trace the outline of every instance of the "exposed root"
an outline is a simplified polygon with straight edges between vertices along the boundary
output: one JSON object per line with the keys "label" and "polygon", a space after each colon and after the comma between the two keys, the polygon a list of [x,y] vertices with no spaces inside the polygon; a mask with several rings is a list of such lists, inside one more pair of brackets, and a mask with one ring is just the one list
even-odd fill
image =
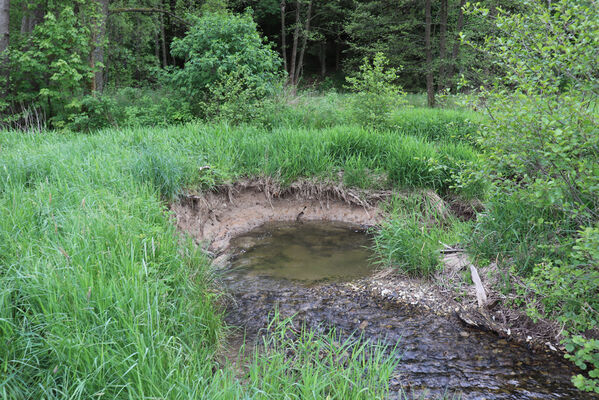
{"label": "exposed root", "polygon": [[[325,182],[321,180],[311,179],[304,179],[296,181],[287,186],[283,186],[279,181],[271,177],[256,178],[258,179],[243,180],[230,184],[222,185],[214,189],[213,193],[221,193],[226,192],[231,203],[236,195],[243,191],[251,190],[263,193],[268,200],[284,198],[304,199],[317,200],[326,202],[335,201],[341,201],[349,205],[354,205],[369,209],[376,207],[381,200],[385,200],[392,196],[394,192],[387,190],[380,190],[376,191],[344,187],[341,183]],[[184,195],[182,199],[194,199],[199,196],[193,194]]]}
{"label": "exposed root", "polygon": [[345,188],[341,185],[313,180],[302,180],[285,187],[272,178],[261,178],[220,186],[212,191],[203,193],[189,193],[181,197],[180,203],[171,204],[171,209],[175,212],[179,228],[191,234],[209,251],[218,254],[227,247],[230,239],[265,223],[273,221],[291,221],[318,220],[340,221],[365,226],[374,226],[380,222],[382,212],[378,207],[379,202],[391,196],[392,191],[371,191]]}

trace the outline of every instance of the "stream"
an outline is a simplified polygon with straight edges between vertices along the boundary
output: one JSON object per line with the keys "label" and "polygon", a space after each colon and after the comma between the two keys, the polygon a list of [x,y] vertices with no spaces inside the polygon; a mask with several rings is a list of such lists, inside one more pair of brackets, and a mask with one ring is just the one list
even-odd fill
{"label": "stream", "polygon": [[475,330],[464,326],[455,317],[440,317],[432,312],[416,311],[412,307],[375,298],[366,292],[350,290],[344,282],[366,278],[375,271],[372,261],[371,238],[357,227],[338,223],[308,222],[304,223],[269,223],[231,241],[232,260],[220,279],[234,300],[227,311],[226,322],[243,329],[248,340],[253,341],[267,324],[269,316],[277,306],[282,317],[292,316],[313,329],[323,331],[332,326],[346,336],[356,332],[363,333],[365,338],[397,347],[397,356],[401,358],[390,387],[396,398],[402,392],[410,397],[424,397],[457,396],[463,399],[598,399],[595,395],[580,392],[570,383],[573,367],[558,355],[534,352],[521,345],[509,342],[492,333]]}

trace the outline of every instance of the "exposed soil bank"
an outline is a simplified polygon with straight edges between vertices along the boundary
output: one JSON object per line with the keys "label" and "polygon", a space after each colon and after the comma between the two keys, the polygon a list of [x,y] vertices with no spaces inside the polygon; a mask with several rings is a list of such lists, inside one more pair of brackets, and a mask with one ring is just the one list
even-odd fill
{"label": "exposed soil bank", "polygon": [[390,192],[349,191],[336,186],[318,184],[311,182],[298,182],[285,189],[266,181],[239,182],[230,186],[222,187],[217,191],[198,194],[188,194],[178,203],[172,204],[171,208],[176,214],[178,227],[193,236],[197,242],[215,254],[219,254],[228,247],[230,239],[266,223],[276,221],[315,220],[347,222],[367,227],[375,226],[381,219],[382,213],[376,205],[378,201],[389,196]]}

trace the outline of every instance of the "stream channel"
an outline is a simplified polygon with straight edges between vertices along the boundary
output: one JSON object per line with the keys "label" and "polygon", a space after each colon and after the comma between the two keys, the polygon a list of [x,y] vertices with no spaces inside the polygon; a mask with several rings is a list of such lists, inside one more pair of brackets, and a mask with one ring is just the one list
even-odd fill
{"label": "stream channel", "polygon": [[444,396],[467,399],[595,399],[599,397],[576,390],[569,381],[574,369],[559,355],[533,352],[522,345],[509,342],[492,333],[475,330],[464,326],[454,317],[441,317],[429,311],[422,311],[348,288],[347,282],[367,279],[376,269],[372,262],[371,239],[364,231],[355,226],[331,222],[279,223],[267,224],[232,240],[229,251],[232,255],[230,263],[223,271],[222,282],[233,299],[227,311],[226,322],[243,329],[248,342],[253,342],[267,325],[269,316],[277,306],[282,317],[295,315],[295,319],[312,329],[323,330],[333,326],[347,336],[354,332],[363,333],[365,338],[386,343],[391,347],[397,345],[400,361],[390,386],[395,398],[400,391],[410,396],[433,398]]}

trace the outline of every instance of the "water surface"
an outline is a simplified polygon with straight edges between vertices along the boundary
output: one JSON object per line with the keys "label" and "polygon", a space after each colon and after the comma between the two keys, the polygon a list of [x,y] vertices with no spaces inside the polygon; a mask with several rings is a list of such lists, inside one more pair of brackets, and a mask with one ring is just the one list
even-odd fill
{"label": "water surface", "polygon": [[374,269],[372,261],[374,255],[370,249],[372,243],[371,239],[361,227],[347,224],[326,222],[280,223],[282,222],[266,224],[250,232],[231,241],[231,246],[237,251],[231,266],[248,276],[260,276],[300,281],[306,283],[325,280],[348,280],[369,275]]}
{"label": "water surface", "polygon": [[599,399],[594,395],[581,392],[571,385],[572,366],[557,355],[533,352],[524,346],[509,342],[491,333],[470,329],[452,317],[440,317],[431,312],[424,312],[409,305],[372,297],[368,293],[351,290],[345,284],[334,281],[368,276],[374,268],[371,262],[372,252],[366,248],[372,241],[360,228],[341,224],[309,223],[279,223],[266,225],[231,242],[234,255],[231,267],[224,272],[223,281],[234,299],[226,317],[227,323],[244,328],[249,341],[255,340],[268,322],[269,315],[277,307],[282,317],[293,316],[312,329],[324,331],[333,326],[346,337],[357,331],[369,339],[383,341],[392,347],[397,345],[400,361],[391,388],[397,397],[401,391],[430,398],[457,394],[463,399]]}

